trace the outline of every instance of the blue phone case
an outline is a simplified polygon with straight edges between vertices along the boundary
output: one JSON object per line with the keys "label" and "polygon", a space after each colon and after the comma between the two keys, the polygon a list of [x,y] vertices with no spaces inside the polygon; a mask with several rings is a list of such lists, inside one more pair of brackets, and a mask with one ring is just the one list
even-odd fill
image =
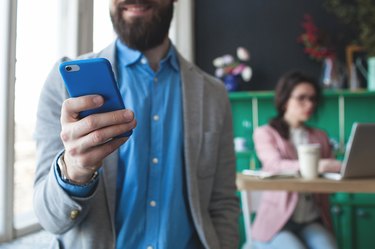
{"label": "blue phone case", "polygon": [[[102,58],[94,58],[92,59],[79,60],[71,61],[67,61],[60,64],[59,69],[61,75],[63,79],[68,92],[71,97],[76,97],[95,94],[101,95],[104,99],[104,104],[100,107],[95,109],[84,111],[80,113],[80,119],[95,113],[101,113],[124,109],[125,107],[114,76],[110,62],[106,59]],[[131,131],[124,133],[123,136],[130,136],[133,132]]]}

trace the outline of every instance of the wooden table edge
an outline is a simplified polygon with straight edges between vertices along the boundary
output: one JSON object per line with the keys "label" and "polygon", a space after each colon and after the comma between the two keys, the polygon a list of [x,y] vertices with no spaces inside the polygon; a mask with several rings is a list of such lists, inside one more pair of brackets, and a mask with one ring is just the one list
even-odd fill
{"label": "wooden table edge", "polygon": [[237,173],[236,181],[237,189],[240,191],[282,191],[305,192],[336,193],[335,192],[364,193],[375,193],[375,178],[350,179],[340,180],[332,180],[321,178],[316,179],[312,180],[307,180],[300,178],[282,178],[260,179],[256,177],[250,176],[245,175],[241,173]]}

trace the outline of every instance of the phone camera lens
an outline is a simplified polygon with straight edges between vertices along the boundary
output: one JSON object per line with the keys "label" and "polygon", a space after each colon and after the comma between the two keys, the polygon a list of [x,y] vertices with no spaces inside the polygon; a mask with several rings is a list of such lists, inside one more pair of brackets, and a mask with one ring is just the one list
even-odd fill
{"label": "phone camera lens", "polygon": [[68,72],[72,70],[72,67],[70,66],[66,66],[65,70],[66,68],[66,72],[67,70]]}

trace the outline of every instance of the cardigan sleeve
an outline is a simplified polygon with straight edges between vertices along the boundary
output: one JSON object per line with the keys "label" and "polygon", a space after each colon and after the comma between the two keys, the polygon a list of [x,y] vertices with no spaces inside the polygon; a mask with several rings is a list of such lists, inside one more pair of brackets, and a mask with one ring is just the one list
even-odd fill
{"label": "cardigan sleeve", "polygon": [[279,149],[281,137],[277,137],[280,136],[274,132],[273,132],[271,128],[267,126],[262,126],[264,127],[257,128],[254,132],[253,138],[257,155],[261,162],[263,170],[272,172],[276,172],[282,170],[294,170],[299,171],[299,163],[297,159],[292,159],[284,157],[282,155],[280,148]]}

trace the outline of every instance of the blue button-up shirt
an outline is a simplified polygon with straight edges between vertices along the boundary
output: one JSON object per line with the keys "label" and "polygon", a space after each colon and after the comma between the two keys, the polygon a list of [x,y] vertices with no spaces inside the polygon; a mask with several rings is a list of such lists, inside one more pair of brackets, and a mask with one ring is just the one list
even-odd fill
{"label": "blue button-up shirt", "polygon": [[137,125],[132,136],[119,150],[119,162],[118,169],[116,219],[117,248],[158,248],[162,249],[193,248],[197,238],[189,208],[183,163],[183,130],[181,78],[177,56],[175,49],[171,46],[166,56],[160,63],[159,71],[155,72],[151,69],[146,58],[142,53],[130,49],[117,40],[118,81],[120,90],[123,97],[126,108],[133,110],[137,121]]}

